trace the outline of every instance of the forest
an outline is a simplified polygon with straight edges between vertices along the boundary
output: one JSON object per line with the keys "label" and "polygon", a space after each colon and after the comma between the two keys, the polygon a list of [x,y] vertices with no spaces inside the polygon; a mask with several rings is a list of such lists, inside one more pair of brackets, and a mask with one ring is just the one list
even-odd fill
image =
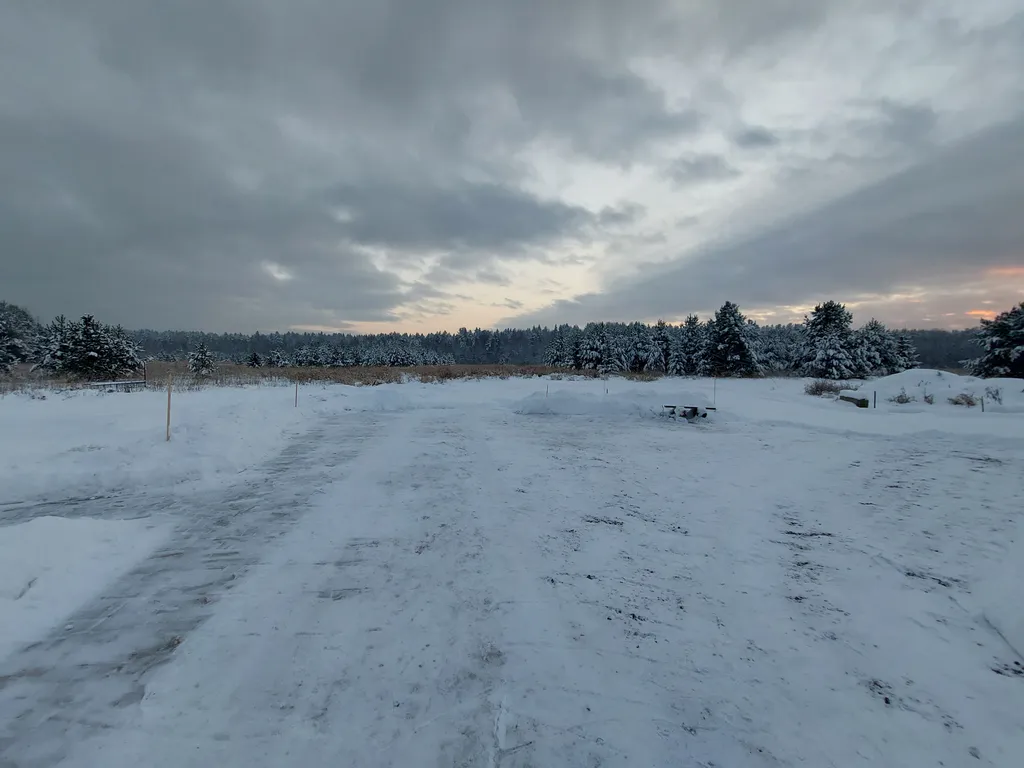
{"label": "forest", "polygon": [[682,324],[608,323],[495,330],[462,328],[455,333],[353,335],[316,333],[213,333],[143,329],[132,331],[102,323],[90,314],[73,321],[61,316],[44,325],[20,306],[0,301],[0,375],[20,363],[31,363],[36,370],[83,378],[121,375],[148,360],[190,360],[202,369],[226,361],[253,366],[400,366],[453,364],[542,364],[567,369],[725,376],[802,375],[838,379],[883,375],[916,366],[974,372],[980,375],[1023,375],[1022,305],[967,331],[889,329],[873,319],[856,330],[844,305],[829,300],[816,306],[802,324],[760,325],[744,317],[738,306],[728,301],[712,318],[702,320],[691,314]]}

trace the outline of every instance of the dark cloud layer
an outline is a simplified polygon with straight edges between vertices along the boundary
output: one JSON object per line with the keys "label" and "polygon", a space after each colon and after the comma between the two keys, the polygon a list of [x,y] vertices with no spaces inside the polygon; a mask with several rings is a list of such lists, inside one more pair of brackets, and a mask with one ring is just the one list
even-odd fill
{"label": "dark cloud layer", "polygon": [[926,162],[796,219],[780,222],[769,230],[742,241],[709,246],[681,262],[633,283],[557,304],[543,312],[520,318],[524,322],[582,322],[595,317],[629,320],[640,317],[675,316],[690,311],[708,315],[728,299],[750,308],[812,304],[834,296],[850,301],[879,292],[955,286],[983,281],[990,270],[1024,265],[1024,118],[1020,118],[959,142]]}
{"label": "dark cloud layer", "polygon": [[[382,3],[343,0],[178,0],[154,4],[129,0],[38,0],[0,3],[0,298],[26,305],[42,317],[91,311],[130,326],[248,330],[397,320],[415,312],[451,311],[454,283],[510,288],[509,264],[580,265],[604,248],[665,242],[669,235],[652,230],[648,200],[610,199],[588,208],[558,197],[558,184],[543,185],[538,157],[626,172],[647,168],[674,181],[677,194],[699,194],[747,171],[744,163],[796,156],[799,142],[831,143],[834,156],[888,158],[896,151],[918,159],[940,141],[938,115],[928,103],[879,99],[843,127],[842,141],[826,119],[826,135],[764,123],[744,113],[743,83],[724,84],[724,71],[748,60],[781,58],[832,21],[865,14],[908,23],[934,6],[925,1],[784,0],[699,2],[590,0],[410,0]],[[893,180],[876,191],[885,204],[856,196],[785,231],[688,259],[682,270],[701,279],[701,301],[718,293],[792,303],[810,291],[874,289],[933,263],[950,274],[997,261],[996,251],[1016,238],[1011,133],[937,158],[916,182]],[[575,313],[633,315],[672,303],[665,284],[647,296],[643,287],[619,288],[548,315],[559,322]],[[1024,43],[1024,16],[1016,16],[992,32],[942,22],[938,43],[999,52],[1008,40]],[[865,252],[890,254],[867,273],[835,259]],[[661,85],[643,72],[652,61],[680,75]],[[716,154],[698,149],[709,136],[728,147]],[[519,309],[523,295],[491,303]],[[994,163],[988,151],[998,143],[1004,161]],[[1019,61],[1004,55],[1001,72]]]}

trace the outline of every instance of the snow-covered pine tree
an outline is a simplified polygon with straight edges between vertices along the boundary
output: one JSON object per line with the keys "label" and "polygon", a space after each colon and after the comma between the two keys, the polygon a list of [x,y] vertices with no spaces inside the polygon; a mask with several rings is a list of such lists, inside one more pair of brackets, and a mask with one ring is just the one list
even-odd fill
{"label": "snow-covered pine tree", "polygon": [[746,320],[736,304],[727,301],[718,311],[710,326],[710,331],[706,346],[710,374],[717,377],[749,377],[763,375],[751,344]]}
{"label": "snow-covered pine tree", "polygon": [[68,366],[72,356],[74,325],[61,314],[51,322],[44,330],[42,336],[40,360],[37,367],[58,375],[69,373]]}
{"label": "snow-covered pine tree", "polygon": [[674,334],[674,328],[659,319],[651,332],[652,342],[652,355],[648,362],[648,369],[668,374],[671,361],[672,347],[672,341]]}
{"label": "snow-covered pine tree", "polygon": [[22,338],[18,336],[15,329],[7,318],[0,314],[0,374],[6,374],[10,372],[14,365],[24,360],[28,354],[27,346]]}
{"label": "snow-covered pine tree", "polygon": [[17,363],[28,362],[36,358],[38,354],[39,332],[39,325],[29,312],[21,307],[0,300],[0,373],[6,372]]}
{"label": "snow-covered pine tree", "polygon": [[669,355],[668,374],[672,376],[682,376],[686,375],[686,369],[687,359],[683,344],[684,336],[684,326],[672,327]]}
{"label": "snow-covered pine tree", "polygon": [[679,375],[692,376],[702,375],[705,365],[703,365],[706,329],[697,316],[690,313],[679,329],[677,359],[673,363],[673,368]]}
{"label": "snow-covered pine tree", "polygon": [[267,366],[276,368],[285,367],[289,365],[288,359],[281,348],[274,348],[270,353],[266,361]]}
{"label": "snow-covered pine tree", "polygon": [[205,378],[211,376],[215,369],[215,361],[210,351],[204,342],[200,342],[190,354],[188,362],[190,374],[198,378]]}
{"label": "snow-covered pine tree", "polygon": [[881,323],[873,318],[854,334],[854,344],[858,360],[866,370],[867,375],[885,376],[905,370],[899,358],[897,338]]}
{"label": "snow-covered pine tree", "polygon": [[844,379],[861,377],[866,374],[857,359],[852,328],[852,316],[841,303],[828,301],[816,306],[809,317],[805,317],[804,330],[805,342],[801,360],[801,375],[815,378]]}
{"label": "snow-covered pine tree", "polygon": [[143,367],[141,355],[141,349],[137,341],[119,325],[113,328],[107,327],[107,337],[110,344],[104,360],[108,376],[117,377],[138,371]]}
{"label": "snow-covered pine tree", "polygon": [[629,324],[626,336],[627,354],[626,370],[633,372],[642,372],[648,369],[652,362],[656,362],[661,353],[655,345],[650,327],[640,321]]}
{"label": "snow-covered pine tree", "polygon": [[106,329],[91,315],[87,314],[82,316],[81,320],[73,325],[71,337],[71,350],[67,366],[68,372],[79,378],[104,378],[108,367],[105,357],[110,346],[110,342]]}
{"label": "snow-covered pine tree", "polygon": [[917,351],[909,336],[901,333],[896,339],[897,367],[899,371],[903,371],[918,368],[920,364]]}
{"label": "snow-covered pine tree", "polygon": [[248,356],[245,363],[248,367],[255,368],[259,368],[263,367],[263,360],[257,351],[253,350]]}
{"label": "snow-covered pine tree", "polygon": [[1021,304],[998,315],[993,320],[983,319],[974,340],[982,349],[982,356],[968,362],[968,367],[973,375],[988,378],[1024,378],[1024,301]]}
{"label": "snow-covered pine tree", "polygon": [[579,354],[581,367],[586,370],[598,370],[603,363],[607,345],[606,336],[603,323],[588,323],[582,331]]}

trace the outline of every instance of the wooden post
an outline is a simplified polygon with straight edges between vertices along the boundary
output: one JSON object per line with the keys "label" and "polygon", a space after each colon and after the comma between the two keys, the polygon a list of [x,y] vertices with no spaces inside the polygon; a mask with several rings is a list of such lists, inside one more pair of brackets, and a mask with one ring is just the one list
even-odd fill
{"label": "wooden post", "polygon": [[873,391],[873,407],[877,409],[877,391]]}
{"label": "wooden post", "polygon": [[983,396],[981,399],[981,408],[983,414],[985,411],[985,401]]}
{"label": "wooden post", "polygon": [[169,441],[171,436],[171,406],[172,384],[173,379],[170,375],[168,378],[167,397],[166,429],[166,441]]}
{"label": "wooden post", "polygon": [[295,386],[295,406],[297,409],[298,401],[298,381],[296,381]]}

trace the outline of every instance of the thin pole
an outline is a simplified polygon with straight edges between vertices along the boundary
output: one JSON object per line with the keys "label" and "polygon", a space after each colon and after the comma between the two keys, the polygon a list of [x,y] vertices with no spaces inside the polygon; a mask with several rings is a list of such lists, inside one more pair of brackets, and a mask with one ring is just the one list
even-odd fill
{"label": "thin pole", "polygon": [[168,376],[167,401],[166,430],[166,441],[169,441],[171,436],[171,406],[172,384],[172,377]]}
{"label": "thin pole", "polygon": [[298,381],[296,381],[295,384],[295,406],[297,409],[298,401]]}
{"label": "thin pole", "polygon": [[873,391],[873,407],[877,409],[877,391]]}

